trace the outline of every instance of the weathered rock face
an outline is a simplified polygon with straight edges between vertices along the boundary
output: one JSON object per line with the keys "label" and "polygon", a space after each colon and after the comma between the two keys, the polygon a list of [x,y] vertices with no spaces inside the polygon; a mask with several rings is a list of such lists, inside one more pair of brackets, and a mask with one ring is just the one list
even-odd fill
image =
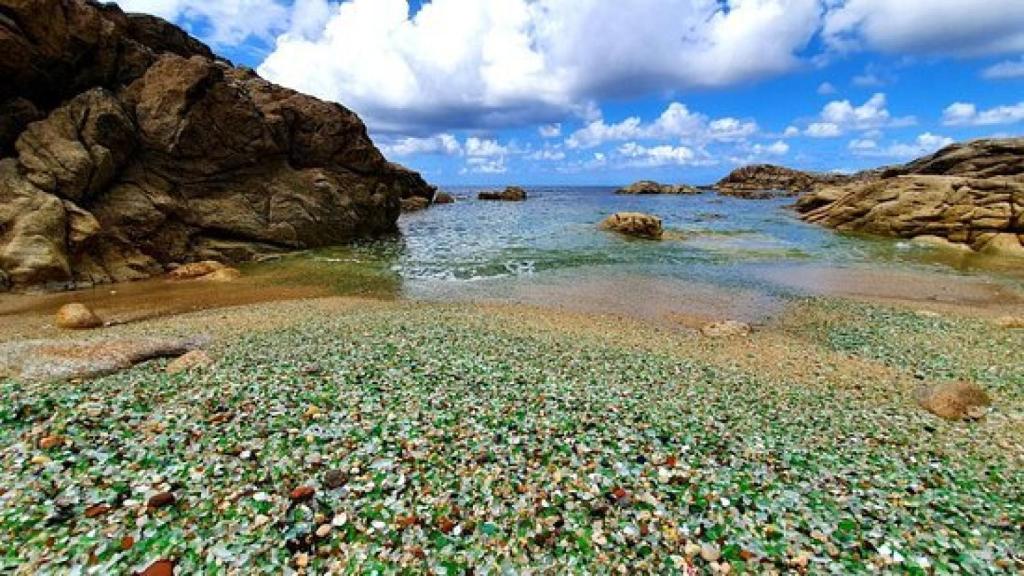
{"label": "weathered rock face", "polygon": [[649,239],[661,239],[664,233],[661,219],[652,215],[633,212],[621,212],[608,217],[598,226],[603,229],[628,236]]}
{"label": "weathered rock face", "polygon": [[402,198],[433,196],[433,190],[417,174],[388,162],[371,142],[360,119],[348,109],[279,87],[217,58],[206,47],[172,25],[152,16],[126,15],[113,5],[103,6],[82,0],[0,0],[0,149],[0,287],[85,285],[142,278],[163,272],[165,263],[213,259],[234,262],[269,252],[328,245],[355,237],[395,231]]}
{"label": "weathered rock face", "polygon": [[644,180],[632,184],[618,190],[615,194],[624,195],[682,195],[699,194],[703,191],[695,187],[686,185],[674,185],[662,184],[652,181]]}
{"label": "weathered rock face", "polygon": [[831,185],[849,182],[867,177],[866,173],[852,176],[806,172],[773,165],[751,165],[737,169],[715,185],[715,189],[723,195],[754,199],[782,196],[793,196],[813,190],[822,185]]}
{"label": "weathered rock face", "polygon": [[909,238],[928,236],[966,245],[976,250],[1003,255],[1024,255],[1024,139],[980,141],[949,147],[931,156],[885,172],[881,178],[837,186],[825,186],[801,198],[795,206],[805,220],[845,231],[858,231]]}

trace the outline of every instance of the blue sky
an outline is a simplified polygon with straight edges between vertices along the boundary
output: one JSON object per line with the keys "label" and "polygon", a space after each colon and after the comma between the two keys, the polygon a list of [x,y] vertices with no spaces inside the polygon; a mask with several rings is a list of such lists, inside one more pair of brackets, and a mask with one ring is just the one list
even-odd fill
{"label": "blue sky", "polygon": [[172,19],[237,63],[253,67],[270,80],[346,105],[361,115],[387,157],[418,170],[437,184],[620,184],[645,177],[670,182],[710,183],[741,164],[766,161],[806,169],[847,171],[906,161],[954,141],[997,135],[1020,135],[1024,126],[1024,3],[1019,0],[696,0],[417,0],[226,0],[120,0],[126,10],[151,12]]}

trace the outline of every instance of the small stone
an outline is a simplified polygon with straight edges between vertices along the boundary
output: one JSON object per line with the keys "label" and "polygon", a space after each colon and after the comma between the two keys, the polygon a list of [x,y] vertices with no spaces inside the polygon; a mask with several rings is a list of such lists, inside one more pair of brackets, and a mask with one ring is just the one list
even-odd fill
{"label": "small stone", "polygon": [[748,324],[731,320],[727,321],[712,323],[706,325],[701,328],[701,332],[705,337],[714,338],[724,338],[743,337],[748,336],[751,332],[751,328]]}
{"label": "small stone", "polygon": [[304,416],[307,419],[315,419],[322,414],[322,410],[318,406],[314,405],[310,405],[305,411]]}
{"label": "small stone", "polygon": [[135,545],[135,540],[131,535],[122,537],[120,544],[122,549],[126,551],[131,549]]}
{"label": "small stone", "polygon": [[324,485],[331,490],[337,489],[347,484],[348,480],[348,474],[342,470],[337,469],[333,469],[326,472],[324,478]]}
{"label": "small stone", "polygon": [[175,495],[171,492],[162,492],[152,496],[148,501],[147,506],[151,509],[157,509],[166,507],[174,504],[177,500]]}
{"label": "small stone", "polygon": [[301,486],[291,490],[290,497],[293,502],[303,502],[312,499],[315,493],[315,488],[308,486]]}
{"label": "small stone", "polygon": [[700,546],[700,554],[701,558],[708,562],[716,562],[721,557],[721,553],[719,549],[715,544],[706,543]]}
{"label": "small stone", "polygon": [[64,444],[64,437],[53,435],[55,436],[49,436],[42,438],[39,442],[39,447],[44,450],[48,450],[60,446]]}
{"label": "small stone", "polygon": [[31,458],[30,463],[37,465],[45,465],[51,462],[51,460],[48,456],[44,455],[36,455]]}
{"label": "small stone", "polygon": [[179,357],[168,364],[165,370],[167,374],[177,374],[181,373],[209,367],[213,364],[213,360],[208,354],[201,350],[193,350]]}
{"label": "small stone", "polygon": [[85,513],[86,518],[95,518],[106,514],[112,510],[111,506],[104,504],[96,504],[86,508]]}
{"label": "small stone", "polygon": [[332,530],[332,526],[329,524],[321,524],[316,531],[316,536],[320,538],[326,538],[330,534]]}
{"label": "small stone", "polygon": [[306,568],[309,563],[309,555],[305,553],[301,553],[295,556],[295,565],[299,568]]}
{"label": "small stone", "polygon": [[138,575],[140,576],[173,576],[175,571],[175,565],[174,561],[163,559],[165,560],[159,560],[151,564]]}
{"label": "small stone", "polygon": [[56,325],[60,328],[74,330],[86,330],[101,327],[103,322],[92,310],[83,304],[79,303],[71,303],[61,307],[56,314]]}

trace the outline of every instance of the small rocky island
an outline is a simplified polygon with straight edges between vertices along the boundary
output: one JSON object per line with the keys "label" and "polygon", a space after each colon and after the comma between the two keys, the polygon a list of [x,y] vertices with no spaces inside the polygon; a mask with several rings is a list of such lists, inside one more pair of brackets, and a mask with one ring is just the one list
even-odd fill
{"label": "small rocky island", "polygon": [[699,188],[688,185],[678,185],[662,184],[654,181],[646,180],[642,180],[617,190],[615,194],[624,195],[690,195],[699,194],[704,191]]}
{"label": "small rocky island", "polygon": [[434,191],[419,175],[387,161],[371,141],[361,120],[351,110],[271,84],[248,69],[235,67],[178,27],[156,17],[124,13],[116,5],[74,0],[41,0],[33,2],[4,2],[0,8],[0,202],[0,289],[39,286],[63,288],[139,279],[165,273],[171,264],[204,260],[243,261],[268,253],[316,247],[395,230],[403,198],[408,206],[432,199]]}
{"label": "small rocky island", "polygon": [[527,193],[523,188],[515,186],[511,186],[500,192],[495,191],[485,192],[480,192],[477,199],[484,201],[494,201],[519,202],[526,201],[528,197]]}
{"label": "small rocky island", "polygon": [[845,183],[854,180],[855,176],[802,171],[775,165],[761,164],[740,167],[713,186],[722,195],[750,199],[764,199],[782,196],[796,196],[810,191],[819,186]]}

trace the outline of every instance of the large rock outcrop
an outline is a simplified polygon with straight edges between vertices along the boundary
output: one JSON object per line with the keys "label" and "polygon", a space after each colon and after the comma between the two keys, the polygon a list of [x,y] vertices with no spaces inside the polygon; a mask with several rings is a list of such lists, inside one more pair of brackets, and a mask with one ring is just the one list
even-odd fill
{"label": "large rock outcrop", "polygon": [[654,181],[646,180],[642,180],[619,189],[615,194],[622,195],[692,195],[699,194],[703,191],[697,187],[686,185],[678,185],[662,184]]}
{"label": "large rock outcrop", "polygon": [[983,140],[952,146],[904,166],[886,169],[880,177],[836,186],[823,186],[798,200],[796,208],[807,221],[846,231],[859,231],[908,238],[925,236],[967,245],[975,250],[1004,255],[1024,255],[1024,138],[1013,139]]}
{"label": "large rock outcrop", "polygon": [[794,196],[811,191],[820,186],[840,184],[868,177],[868,172],[852,176],[801,171],[775,165],[761,164],[741,167],[732,172],[714,186],[719,194],[751,199],[758,199],[782,196]]}
{"label": "large rock outcrop", "polygon": [[361,120],[350,110],[269,83],[252,72],[215,57],[206,46],[171,24],[152,16],[128,15],[115,6],[80,0],[0,0],[0,133],[0,287],[52,286],[61,287],[138,279],[164,272],[166,264],[212,259],[237,262],[267,252],[323,246],[362,236],[395,231],[402,198],[433,196],[433,190],[419,175],[387,161],[372,143]]}

